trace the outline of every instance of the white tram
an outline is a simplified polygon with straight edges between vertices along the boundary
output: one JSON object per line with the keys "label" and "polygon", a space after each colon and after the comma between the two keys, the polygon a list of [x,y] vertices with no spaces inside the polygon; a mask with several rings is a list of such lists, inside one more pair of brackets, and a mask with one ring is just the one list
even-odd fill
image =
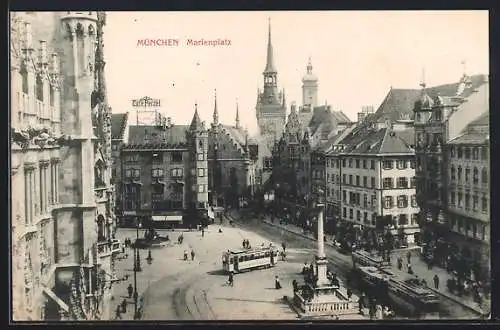
{"label": "white tram", "polygon": [[261,268],[267,268],[274,267],[278,260],[278,251],[273,247],[268,247],[266,248],[260,248],[244,250],[231,251],[229,250],[223,253],[222,258],[223,268],[226,273],[234,273]]}

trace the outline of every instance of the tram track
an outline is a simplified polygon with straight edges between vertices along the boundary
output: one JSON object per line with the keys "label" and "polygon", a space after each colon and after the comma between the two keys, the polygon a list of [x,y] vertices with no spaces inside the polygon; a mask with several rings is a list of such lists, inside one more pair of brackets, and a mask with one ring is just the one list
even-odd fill
{"label": "tram track", "polygon": [[[275,226],[255,220],[247,222],[242,222],[230,217],[230,219],[241,227],[254,232],[270,240],[275,240],[280,238],[287,241],[288,249],[295,248],[311,250],[312,255],[314,255],[316,240],[311,239]],[[457,303],[439,291],[433,291],[440,297],[441,305],[439,312],[441,317],[458,317],[462,319],[466,318],[473,319],[477,319],[480,315],[476,310],[466,305]],[[328,266],[329,270],[334,271],[343,282],[348,284],[348,277],[352,270],[351,259],[347,256],[344,258],[327,246],[326,252],[329,261]],[[359,295],[361,290],[350,285],[350,287],[354,294]]]}

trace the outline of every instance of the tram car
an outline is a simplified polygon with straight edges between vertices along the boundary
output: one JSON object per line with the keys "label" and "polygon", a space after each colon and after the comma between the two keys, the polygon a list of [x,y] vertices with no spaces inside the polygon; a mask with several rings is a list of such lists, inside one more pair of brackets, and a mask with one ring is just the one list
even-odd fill
{"label": "tram car", "polygon": [[268,268],[276,266],[278,259],[278,250],[274,247],[269,247],[265,248],[260,248],[240,250],[233,251],[229,250],[223,253],[222,258],[223,270],[227,273],[238,273],[258,269]]}

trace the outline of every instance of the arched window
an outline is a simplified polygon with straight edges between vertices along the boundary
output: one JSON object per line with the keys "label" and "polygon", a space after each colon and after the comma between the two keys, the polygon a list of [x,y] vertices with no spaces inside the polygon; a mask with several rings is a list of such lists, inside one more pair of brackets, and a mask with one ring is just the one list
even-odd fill
{"label": "arched window", "polygon": [[460,181],[462,180],[462,167],[459,166],[457,172],[457,180]]}
{"label": "arched window", "polygon": [[481,176],[482,178],[482,180],[481,180],[483,184],[489,183],[488,182],[488,173],[486,168],[483,168]]}
{"label": "arched window", "polygon": [[471,157],[471,155],[470,148],[468,148],[466,147],[464,151],[465,155],[465,159],[470,159]]}
{"label": "arched window", "polygon": [[456,170],[454,166],[452,166],[450,170],[450,177],[451,181],[455,181],[456,177]]}

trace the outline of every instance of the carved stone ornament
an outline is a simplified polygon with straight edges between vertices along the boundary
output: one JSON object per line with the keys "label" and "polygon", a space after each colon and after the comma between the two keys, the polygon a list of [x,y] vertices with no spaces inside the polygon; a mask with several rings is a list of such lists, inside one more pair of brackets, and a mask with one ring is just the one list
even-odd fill
{"label": "carved stone ornament", "polygon": [[17,144],[23,149],[27,148],[31,145],[37,145],[42,148],[48,145],[54,145],[57,143],[57,139],[55,138],[51,128],[47,127],[33,127],[29,127],[24,129],[20,129],[14,128],[11,136],[12,142]]}

